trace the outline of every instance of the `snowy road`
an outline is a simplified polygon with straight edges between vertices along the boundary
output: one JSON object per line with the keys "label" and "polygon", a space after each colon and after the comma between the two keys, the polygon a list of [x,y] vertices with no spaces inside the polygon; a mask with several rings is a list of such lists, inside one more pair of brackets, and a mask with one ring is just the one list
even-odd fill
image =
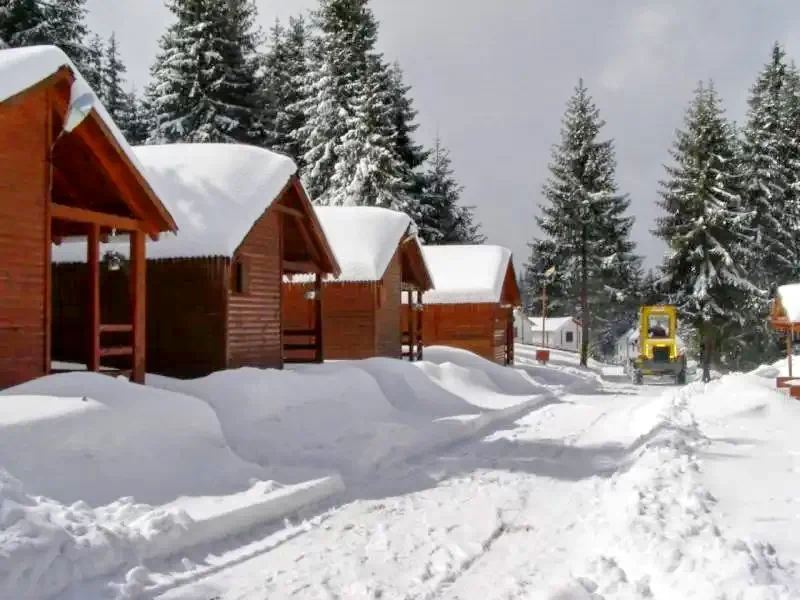
{"label": "snowy road", "polygon": [[[281,543],[285,532],[275,533],[276,539],[257,542],[270,549],[260,553],[254,548],[249,559],[241,561],[236,558],[249,552],[241,548],[236,555],[207,556],[204,563],[218,567],[206,578],[199,572],[180,575],[150,573],[162,600],[189,599],[253,600],[290,598],[327,599],[384,598],[415,600],[434,598],[530,598],[533,591],[546,593],[549,583],[567,581],[588,532],[579,518],[590,510],[601,476],[612,473],[623,458],[624,446],[604,433],[603,422],[610,413],[618,415],[642,400],[627,385],[616,385],[599,395],[571,395],[562,397],[563,402],[533,411],[505,430],[429,458],[353,492],[352,501],[308,526],[308,530]],[[644,394],[659,394],[659,388],[645,388]]]}

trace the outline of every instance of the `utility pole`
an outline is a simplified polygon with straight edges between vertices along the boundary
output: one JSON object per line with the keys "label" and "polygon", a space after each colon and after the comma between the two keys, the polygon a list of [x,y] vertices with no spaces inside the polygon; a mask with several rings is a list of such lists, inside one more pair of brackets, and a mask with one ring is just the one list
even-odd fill
{"label": "utility pole", "polygon": [[546,348],[546,327],[547,305],[546,287],[549,280],[555,272],[555,266],[551,266],[544,274],[542,289],[542,345]]}

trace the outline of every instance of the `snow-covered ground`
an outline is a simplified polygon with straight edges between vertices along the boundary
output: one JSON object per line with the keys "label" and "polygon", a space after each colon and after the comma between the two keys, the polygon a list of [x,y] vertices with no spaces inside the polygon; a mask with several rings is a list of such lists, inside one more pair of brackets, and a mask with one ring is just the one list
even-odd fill
{"label": "snow-covered ground", "polygon": [[397,599],[800,598],[800,512],[796,492],[800,487],[800,405],[774,387],[778,365],[704,384],[632,386],[618,369],[593,362],[581,370],[574,355],[555,351],[547,367],[536,364],[532,348],[517,347],[517,369],[498,367],[463,351],[427,348],[424,362],[413,364],[381,359],[300,367],[283,373],[245,369],[188,382],[151,377],[147,388],[88,374],[63,375],[34,382],[0,396],[0,465],[9,472],[0,476],[0,598],[217,600],[310,599]]}

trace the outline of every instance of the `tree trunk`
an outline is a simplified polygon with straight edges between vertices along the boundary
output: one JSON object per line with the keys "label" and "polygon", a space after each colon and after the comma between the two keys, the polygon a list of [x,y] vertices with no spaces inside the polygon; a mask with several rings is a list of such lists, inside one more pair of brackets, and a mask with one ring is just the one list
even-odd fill
{"label": "tree trunk", "polygon": [[703,373],[702,378],[705,383],[709,382],[711,379],[710,375],[711,357],[712,344],[711,333],[708,326],[706,324],[703,328]]}
{"label": "tree trunk", "polygon": [[588,356],[589,344],[590,324],[588,294],[588,282],[586,240],[585,226],[584,226],[582,238],[581,261],[581,316],[582,332],[580,362],[580,366],[584,367],[588,367]]}

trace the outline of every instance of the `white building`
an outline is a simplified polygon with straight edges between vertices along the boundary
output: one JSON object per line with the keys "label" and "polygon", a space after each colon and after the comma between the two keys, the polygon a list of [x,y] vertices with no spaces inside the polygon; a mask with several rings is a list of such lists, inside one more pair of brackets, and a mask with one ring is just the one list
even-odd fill
{"label": "white building", "polygon": [[542,317],[528,317],[518,310],[515,314],[514,325],[516,342],[520,343],[570,351],[577,351],[580,347],[581,331],[579,322],[571,317],[551,317],[545,319],[544,332],[542,331]]}

